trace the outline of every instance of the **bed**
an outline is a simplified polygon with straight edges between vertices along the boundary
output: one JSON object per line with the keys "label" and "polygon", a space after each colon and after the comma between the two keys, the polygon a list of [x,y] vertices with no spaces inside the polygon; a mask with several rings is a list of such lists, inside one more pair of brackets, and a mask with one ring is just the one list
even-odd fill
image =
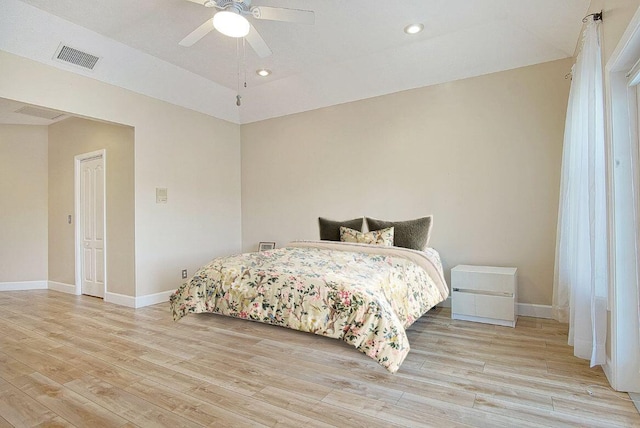
{"label": "bed", "polygon": [[325,241],[298,241],[279,249],[217,258],[201,268],[170,297],[172,315],[176,321],[190,313],[214,313],[281,326],[343,340],[373,359],[393,374],[398,370],[410,349],[406,333],[408,327],[430,309],[447,298],[449,291],[443,276],[442,267],[438,253],[432,249],[418,251],[405,248],[363,244]]}

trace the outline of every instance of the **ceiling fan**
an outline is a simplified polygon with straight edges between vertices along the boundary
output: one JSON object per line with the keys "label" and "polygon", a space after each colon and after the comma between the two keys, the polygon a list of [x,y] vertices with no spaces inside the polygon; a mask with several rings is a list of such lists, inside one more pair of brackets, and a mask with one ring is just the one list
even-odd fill
{"label": "ceiling fan", "polygon": [[194,44],[214,29],[230,37],[244,37],[249,44],[261,59],[272,54],[272,51],[255,28],[244,16],[248,16],[257,19],[307,24],[314,24],[315,16],[313,11],[261,6],[251,6],[251,0],[187,0],[207,7],[218,9],[213,18],[208,20],[183,39],[179,44],[188,47]]}

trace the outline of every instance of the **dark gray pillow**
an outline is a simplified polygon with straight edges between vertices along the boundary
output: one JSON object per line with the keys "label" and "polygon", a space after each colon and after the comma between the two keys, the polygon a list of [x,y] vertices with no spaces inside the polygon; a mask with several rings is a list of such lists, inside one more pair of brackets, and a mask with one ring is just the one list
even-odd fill
{"label": "dark gray pillow", "polygon": [[320,238],[321,240],[340,241],[340,227],[342,226],[362,232],[364,222],[362,217],[350,220],[340,221],[335,221],[320,217],[319,218],[319,224]]}
{"label": "dark gray pillow", "polygon": [[367,217],[366,219],[369,231],[379,230],[391,227],[394,227],[394,246],[408,248],[421,251],[425,249],[429,241],[430,235],[430,231],[432,224],[432,216],[428,216],[422,218],[406,221],[399,221],[395,222],[389,221],[379,220]]}

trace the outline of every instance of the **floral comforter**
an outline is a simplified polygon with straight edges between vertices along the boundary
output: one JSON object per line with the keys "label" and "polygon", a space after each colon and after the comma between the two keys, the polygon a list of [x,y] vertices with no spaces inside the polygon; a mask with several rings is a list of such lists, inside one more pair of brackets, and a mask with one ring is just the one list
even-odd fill
{"label": "floral comforter", "polygon": [[423,252],[394,247],[319,241],[300,241],[275,250],[217,258],[200,269],[169,298],[173,317],[175,321],[189,313],[211,312],[290,328],[343,340],[375,360],[393,374],[398,370],[410,349],[405,330],[417,319],[448,296],[448,289],[445,282],[439,257],[435,249]]}

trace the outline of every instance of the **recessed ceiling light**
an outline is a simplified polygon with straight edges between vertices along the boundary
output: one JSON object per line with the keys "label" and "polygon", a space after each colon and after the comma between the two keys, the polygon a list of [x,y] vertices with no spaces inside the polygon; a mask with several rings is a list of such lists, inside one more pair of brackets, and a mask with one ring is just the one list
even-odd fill
{"label": "recessed ceiling light", "polygon": [[424,25],[420,23],[416,23],[418,24],[412,24],[408,25],[404,28],[404,32],[408,34],[416,34],[424,30]]}
{"label": "recessed ceiling light", "polygon": [[271,71],[267,69],[258,69],[260,70],[256,70],[256,72],[258,75],[262,77],[266,77],[270,75],[271,73]]}

